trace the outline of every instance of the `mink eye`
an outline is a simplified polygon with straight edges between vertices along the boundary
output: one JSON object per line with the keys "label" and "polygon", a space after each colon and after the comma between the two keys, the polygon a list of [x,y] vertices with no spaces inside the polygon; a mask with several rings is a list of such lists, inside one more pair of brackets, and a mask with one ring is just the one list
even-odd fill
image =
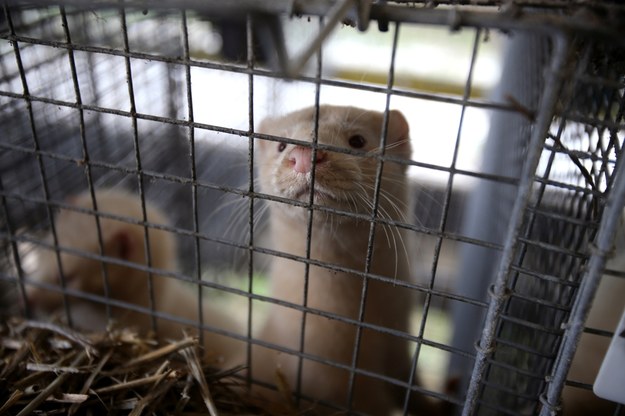
{"label": "mink eye", "polygon": [[366,143],[366,139],[361,135],[356,135],[350,136],[348,140],[349,144],[352,148],[359,149],[364,147]]}
{"label": "mink eye", "polygon": [[284,151],[286,147],[286,143],[279,143],[278,148],[278,152],[280,152]]}

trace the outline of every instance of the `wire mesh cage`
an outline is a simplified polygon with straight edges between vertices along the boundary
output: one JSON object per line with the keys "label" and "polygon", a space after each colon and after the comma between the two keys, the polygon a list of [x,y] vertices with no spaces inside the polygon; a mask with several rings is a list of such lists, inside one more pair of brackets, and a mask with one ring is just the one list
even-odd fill
{"label": "wire mesh cage", "polygon": [[[106,330],[113,324],[155,332],[161,340],[180,337],[185,329],[197,336],[210,365],[224,371],[233,368],[241,393],[272,402],[238,412],[280,414],[303,412],[363,414],[621,414],[621,405],[594,397],[591,386],[623,307],[625,290],[621,217],[625,194],[621,157],[625,128],[625,45],[622,26],[625,8],[614,2],[374,2],[345,0],[304,2],[82,2],[7,2],[0,18],[0,196],[2,314],[27,320],[52,318],[75,331]],[[56,394],[35,386],[21,399],[26,382],[11,380],[8,363],[2,369],[1,412],[28,408],[29,398]],[[92,378],[83,390],[85,408],[101,386],[105,377]],[[3,353],[7,358],[17,331],[3,328]],[[61,413],[81,405],[58,399]]]}

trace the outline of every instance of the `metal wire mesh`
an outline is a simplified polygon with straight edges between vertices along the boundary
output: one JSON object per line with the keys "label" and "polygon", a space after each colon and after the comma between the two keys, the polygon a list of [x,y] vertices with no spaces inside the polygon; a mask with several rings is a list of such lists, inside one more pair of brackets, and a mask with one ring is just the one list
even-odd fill
{"label": "metal wire mesh", "polygon": [[[560,338],[584,270],[596,232],[598,219],[601,215],[597,198],[601,198],[613,176],[598,178],[606,172],[613,172],[620,146],[617,132],[596,134],[590,133],[600,123],[594,119],[592,125],[583,127],[568,119],[578,117],[596,99],[602,102],[601,93],[596,93],[595,98],[583,103],[572,96],[579,97],[579,91],[588,87],[582,82],[563,85],[560,101],[555,101],[558,115],[554,120],[536,174],[536,181],[516,236],[505,271],[501,269],[498,284],[505,282],[505,288],[493,293],[494,298],[501,302],[501,315],[493,326],[495,337],[489,347],[494,349],[486,369],[485,381],[480,394],[482,413],[510,413],[510,409],[521,409],[522,413],[530,414],[538,411],[539,404],[534,400],[544,387],[544,377],[558,353]],[[573,65],[571,61],[556,65],[559,75],[580,79],[585,76],[589,63],[583,59]],[[603,114],[617,115],[623,98],[617,93],[617,104],[603,102],[610,110]],[[559,156],[572,162],[559,169],[556,160]],[[588,144],[588,136],[579,137],[577,128],[583,129],[593,137]],[[591,149],[601,149],[598,154],[590,155]],[[585,48],[572,46],[576,54]],[[597,164],[580,162],[594,158]],[[582,151],[571,149],[579,149],[581,141],[585,141]],[[571,135],[564,140],[565,130]],[[596,179],[604,185],[595,185]],[[597,67],[591,69],[596,76]]]}
{"label": "metal wire mesh", "polygon": [[[394,282],[423,295],[423,316],[413,335],[364,322],[365,295],[357,319],[309,307],[306,303],[293,304],[259,294],[252,289],[255,275],[274,255],[342,272],[341,266],[317,263],[309,254],[301,259],[266,248],[257,217],[267,200],[285,202],[257,192],[254,179],[254,127],[258,120],[254,98],[255,79],[282,79],[283,72],[256,64],[255,54],[280,52],[279,36],[255,46],[252,38],[264,39],[259,20],[236,18],[246,28],[245,59],[232,63],[192,55],[189,36],[200,39],[207,27],[201,24],[218,8],[212,2],[152,5],[154,10],[137,11],[132,3],[85,11],[80,3],[35,8],[5,4],[0,26],[0,123],[2,130],[0,165],[2,282],[15,290],[25,285],[19,244],[39,241],[32,236],[52,228],[55,209],[67,206],[64,198],[78,191],[113,185],[135,190],[143,201],[154,200],[170,214],[171,226],[164,227],[179,237],[182,270],[167,275],[246,299],[247,332],[239,335],[205,324],[201,312],[194,323],[155,310],[154,299],[147,309],[81,293],[85,299],[141,311],[155,317],[190,323],[248,342],[248,358],[255,344],[299,357],[298,381],[307,359],[350,371],[350,396],[358,373],[380,378],[405,390],[403,413],[407,414],[410,394],[419,391],[447,401],[466,414],[536,414],[558,403],[544,402],[545,392],[553,386],[545,380],[554,374],[569,319],[585,274],[606,202],[610,199],[625,137],[624,57],[622,36],[611,22],[624,12],[621,5],[595,2],[584,9],[561,2],[516,2],[519,9],[491,12],[503,3],[484,1],[471,8],[438,8],[375,4],[370,14],[382,27],[395,22],[387,84],[378,86],[341,80],[325,74],[320,55],[309,72],[294,78],[315,88],[313,104],[319,107],[321,89],[335,87],[381,94],[386,112],[397,98],[458,105],[460,115],[450,164],[444,166],[417,160],[403,161],[413,168],[447,174],[435,198],[439,206],[435,213],[416,210],[418,221],[397,224],[422,238],[433,238],[432,256],[423,259],[427,283]],[[394,84],[394,71],[397,37],[403,21],[476,29],[462,93],[457,96],[410,90]],[[413,341],[412,367],[421,362],[422,347],[437,349],[462,362],[459,369],[463,382],[460,391],[422,388],[411,376],[403,381],[357,368],[362,328],[371,329]],[[502,78],[503,94],[489,98],[475,98],[472,93],[476,58],[487,30],[512,31],[515,36],[535,35],[531,79],[526,72]],[[199,69],[239,75],[247,91],[241,103],[242,124],[232,125],[200,117],[191,71]],[[324,316],[359,328],[350,366],[307,353],[304,337],[307,317]],[[291,349],[255,338],[252,329],[259,302],[275,303],[303,312],[298,348]],[[466,170],[456,165],[467,109],[488,109],[494,114],[483,168]],[[462,275],[468,260],[481,261],[483,278],[469,290],[440,286],[440,262],[447,244],[457,244],[489,254],[463,256],[457,274]],[[461,305],[455,323],[461,336],[447,343],[427,339],[428,315],[436,303]],[[471,209],[457,188],[458,177],[492,185],[489,197],[499,202],[487,210]],[[204,276],[208,267],[220,268],[233,266],[248,273],[243,289],[225,281],[209,282]],[[232,212],[243,213],[237,222],[219,215],[218,202],[225,197],[233,200]],[[315,2],[300,6],[304,15],[324,15],[333,4]],[[529,98],[507,93],[513,82],[530,83]],[[466,223],[489,229],[482,234],[459,227],[458,211],[464,211]],[[492,137],[497,123],[513,131],[508,138]],[[284,11],[282,2],[267,2],[263,11]],[[473,310],[473,325],[466,325],[462,307]],[[311,203],[286,202],[317,212]],[[367,267],[358,275],[376,282]],[[588,11],[596,21],[575,17]],[[349,402],[334,407],[351,411]],[[578,30],[578,37],[568,36],[571,28]],[[201,309],[203,290],[197,289]],[[349,15],[350,23],[362,17]]]}

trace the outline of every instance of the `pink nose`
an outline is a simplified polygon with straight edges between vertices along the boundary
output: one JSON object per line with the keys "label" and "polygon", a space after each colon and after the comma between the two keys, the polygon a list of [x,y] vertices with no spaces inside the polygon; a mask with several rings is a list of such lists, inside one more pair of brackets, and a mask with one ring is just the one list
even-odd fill
{"label": "pink nose", "polygon": [[[307,173],[311,171],[312,164],[311,163],[311,157],[312,149],[308,147],[296,146],[291,152],[288,159],[291,163],[294,171],[300,173]],[[326,156],[325,152],[317,149],[316,156],[316,165],[321,163],[325,160]]]}

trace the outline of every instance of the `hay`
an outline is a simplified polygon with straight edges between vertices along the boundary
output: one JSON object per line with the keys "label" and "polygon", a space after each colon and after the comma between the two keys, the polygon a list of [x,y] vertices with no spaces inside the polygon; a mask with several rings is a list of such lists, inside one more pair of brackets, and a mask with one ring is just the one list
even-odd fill
{"label": "hay", "polygon": [[259,407],[258,401],[246,395],[240,378],[233,377],[241,368],[221,372],[203,367],[198,357],[198,340],[187,336],[179,341],[163,345],[149,337],[143,338],[130,329],[112,330],[104,333],[82,334],[60,325],[30,321],[16,318],[0,324],[0,414],[24,415],[34,412],[45,415],[62,414],[153,414],[186,415],[207,414],[212,416],[233,414],[242,415],[276,414]]}

